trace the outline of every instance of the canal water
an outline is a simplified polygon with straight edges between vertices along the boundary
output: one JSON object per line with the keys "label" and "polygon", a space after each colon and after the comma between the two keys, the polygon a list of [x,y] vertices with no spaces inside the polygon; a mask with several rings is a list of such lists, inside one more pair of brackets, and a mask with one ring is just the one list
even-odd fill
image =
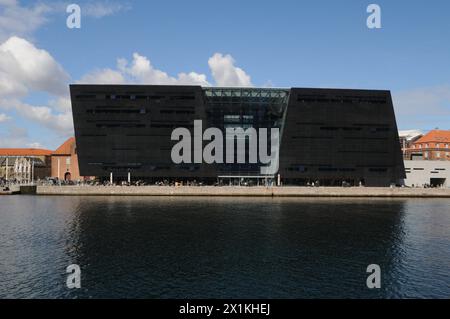
{"label": "canal water", "polygon": [[[0,200],[0,298],[416,298],[450,298],[450,199],[340,199],[240,198],[70,197],[3,196]],[[66,286],[66,267],[74,263],[81,267],[81,289],[70,290]],[[369,289],[366,284],[367,268],[372,263],[381,267],[381,289]]]}

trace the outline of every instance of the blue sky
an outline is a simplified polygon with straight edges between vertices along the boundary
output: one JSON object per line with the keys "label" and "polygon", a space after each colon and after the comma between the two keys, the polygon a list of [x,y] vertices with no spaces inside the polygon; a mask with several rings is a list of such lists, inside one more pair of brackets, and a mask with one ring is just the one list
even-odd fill
{"label": "blue sky", "polygon": [[[2,94],[2,71],[4,82],[18,73],[5,65],[6,58],[0,54],[0,115],[0,147],[23,147],[23,144],[55,148],[72,134],[66,92],[56,85],[39,85],[57,77],[65,85],[79,81],[97,83],[107,79],[113,82],[155,84],[159,81],[180,81],[179,73],[196,72],[190,79],[202,77],[211,85],[220,85],[224,83],[282,87],[322,87],[388,89],[393,93],[399,128],[428,130],[433,128],[450,129],[450,2],[444,0],[426,1],[362,1],[358,0],[336,1],[332,0],[298,1],[143,1],[76,1],[82,8],[82,29],[68,29],[66,25],[66,3],[53,1],[26,1],[0,0],[0,47],[14,36],[16,40],[3,45],[4,51],[35,52],[28,45],[48,53],[52,61],[43,60],[41,65],[52,64],[54,72],[35,81],[35,77],[27,74],[26,89]],[[367,7],[371,2],[381,6],[382,29],[367,29]],[[8,17],[17,20],[17,13],[27,28],[5,24]],[[223,69],[235,73],[235,78],[223,79]],[[34,59],[34,55],[15,54],[15,58]],[[59,118],[63,124],[55,125]]]}

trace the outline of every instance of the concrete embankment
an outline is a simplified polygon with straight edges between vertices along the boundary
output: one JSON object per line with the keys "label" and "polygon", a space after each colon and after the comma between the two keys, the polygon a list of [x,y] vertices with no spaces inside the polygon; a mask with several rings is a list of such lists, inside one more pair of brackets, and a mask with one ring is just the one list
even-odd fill
{"label": "concrete embankment", "polygon": [[0,191],[0,196],[3,195],[13,195],[18,194],[17,192],[9,191]]}
{"label": "concrete embankment", "polygon": [[9,190],[5,190],[5,188],[0,188],[0,195],[16,195],[21,193],[20,191],[20,187],[18,186],[12,186]]}
{"label": "concrete embankment", "polygon": [[112,186],[37,186],[37,195],[92,196],[230,196],[261,197],[377,197],[400,198],[450,198],[450,189],[393,188],[383,188],[355,187],[351,188],[329,187],[226,187],[215,187],[211,186],[195,187],[186,187],[144,186],[138,187]]}

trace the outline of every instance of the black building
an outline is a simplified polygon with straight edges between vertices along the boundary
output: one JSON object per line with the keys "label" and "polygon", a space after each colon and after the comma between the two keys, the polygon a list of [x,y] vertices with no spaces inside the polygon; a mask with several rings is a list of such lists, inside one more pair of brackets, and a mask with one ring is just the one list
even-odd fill
{"label": "black building", "polygon": [[[392,100],[389,91],[320,89],[224,88],[203,88],[198,86],[88,85],[71,85],[72,106],[80,170],[81,175],[109,178],[111,173],[115,178],[126,179],[129,174],[135,179],[157,180],[166,179],[203,181],[211,184],[220,178],[241,177],[261,177],[261,163],[208,164],[204,163],[188,163],[174,164],[171,157],[172,147],[179,142],[171,140],[172,130],[181,127],[188,128],[194,137],[194,120],[203,120],[203,130],[213,126],[224,131],[228,128],[280,128],[279,172],[268,177],[276,178],[280,175],[282,183],[301,185],[318,181],[322,185],[342,185],[343,181],[355,185],[361,182],[368,186],[387,186],[392,183],[399,183],[405,176]],[[203,147],[210,142],[204,140]]]}

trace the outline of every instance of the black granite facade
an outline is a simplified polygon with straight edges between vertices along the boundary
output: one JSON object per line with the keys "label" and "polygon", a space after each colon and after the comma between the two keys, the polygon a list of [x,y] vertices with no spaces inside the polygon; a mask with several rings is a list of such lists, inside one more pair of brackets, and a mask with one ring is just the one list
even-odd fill
{"label": "black granite facade", "polygon": [[[301,185],[319,181],[319,185],[342,185],[343,181],[356,185],[361,182],[371,186],[387,186],[404,178],[404,171],[390,91],[315,89],[208,88],[196,86],[109,85],[71,85],[72,106],[78,155],[81,175],[109,178],[111,171],[117,178],[127,178],[129,171],[134,179],[183,179],[213,182],[220,176],[260,176],[260,163],[224,164],[186,163],[174,164],[171,158],[171,150],[176,141],[170,140],[174,128],[184,127],[190,130],[194,139],[194,120],[202,120],[204,130],[210,127],[216,127],[222,130],[235,127],[250,128],[279,128],[281,135],[280,164],[278,173],[283,183]],[[204,140],[203,147],[210,142]]]}

